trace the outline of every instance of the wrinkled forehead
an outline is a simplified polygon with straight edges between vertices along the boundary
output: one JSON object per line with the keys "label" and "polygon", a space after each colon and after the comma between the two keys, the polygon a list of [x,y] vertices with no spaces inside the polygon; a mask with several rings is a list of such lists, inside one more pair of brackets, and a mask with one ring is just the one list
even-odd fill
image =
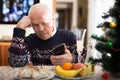
{"label": "wrinkled forehead", "polygon": [[32,22],[33,23],[37,23],[42,22],[46,23],[45,22],[47,23],[52,21],[52,16],[49,15],[51,14],[49,14],[45,13],[47,14],[43,14],[33,15],[32,17],[32,14],[30,18]]}
{"label": "wrinkled forehead", "polygon": [[52,15],[48,13],[45,13],[40,17],[44,20],[48,20],[46,19],[51,20],[52,20]]}

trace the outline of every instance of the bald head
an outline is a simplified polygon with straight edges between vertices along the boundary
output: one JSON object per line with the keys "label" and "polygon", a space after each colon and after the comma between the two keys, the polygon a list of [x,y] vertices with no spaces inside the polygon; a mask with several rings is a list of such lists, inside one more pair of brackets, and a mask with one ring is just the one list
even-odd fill
{"label": "bald head", "polygon": [[52,13],[48,6],[44,4],[36,3],[38,4],[33,5],[30,9],[28,15],[30,17],[34,15],[34,16],[37,15],[35,16],[39,15],[46,14],[52,15]]}

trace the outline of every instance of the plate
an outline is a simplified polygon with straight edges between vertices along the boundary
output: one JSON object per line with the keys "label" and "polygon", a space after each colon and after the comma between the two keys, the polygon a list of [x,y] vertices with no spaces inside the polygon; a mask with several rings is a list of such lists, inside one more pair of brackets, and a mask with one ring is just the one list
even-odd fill
{"label": "plate", "polygon": [[63,79],[72,80],[79,80],[83,79],[88,78],[91,76],[89,75],[88,75],[84,77],[77,77],[69,78],[61,76],[56,74],[56,76]]}
{"label": "plate", "polygon": [[20,79],[22,78],[15,78],[15,80],[48,80],[52,79],[55,75],[55,73],[51,71],[50,76],[47,78],[40,79],[42,78],[38,79],[25,78],[23,79],[24,78]]}
{"label": "plate", "polygon": [[55,73],[51,71],[51,75],[47,78],[41,79],[38,80],[48,80],[52,79],[55,75]]}

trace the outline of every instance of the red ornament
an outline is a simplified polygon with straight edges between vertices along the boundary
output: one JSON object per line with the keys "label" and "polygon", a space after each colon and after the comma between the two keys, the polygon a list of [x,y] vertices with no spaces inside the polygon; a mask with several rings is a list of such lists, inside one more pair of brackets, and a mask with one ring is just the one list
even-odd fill
{"label": "red ornament", "polygon": [[109,74],[108,73],[104,73],[103,75],[102,73],[102,78],[104,79],[108,79],[109,78]]}

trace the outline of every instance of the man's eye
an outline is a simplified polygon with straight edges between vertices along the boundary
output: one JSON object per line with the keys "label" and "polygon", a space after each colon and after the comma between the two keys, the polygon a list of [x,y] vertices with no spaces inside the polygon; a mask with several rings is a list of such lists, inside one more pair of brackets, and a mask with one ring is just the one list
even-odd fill
{"label": "man's eye", "polygon": [[39,26],[36,24],[32,24],[32,26]]}
{"label": "man's eye", "polygon": [[50,23],[42,23],[42,25],[46,26]]}

